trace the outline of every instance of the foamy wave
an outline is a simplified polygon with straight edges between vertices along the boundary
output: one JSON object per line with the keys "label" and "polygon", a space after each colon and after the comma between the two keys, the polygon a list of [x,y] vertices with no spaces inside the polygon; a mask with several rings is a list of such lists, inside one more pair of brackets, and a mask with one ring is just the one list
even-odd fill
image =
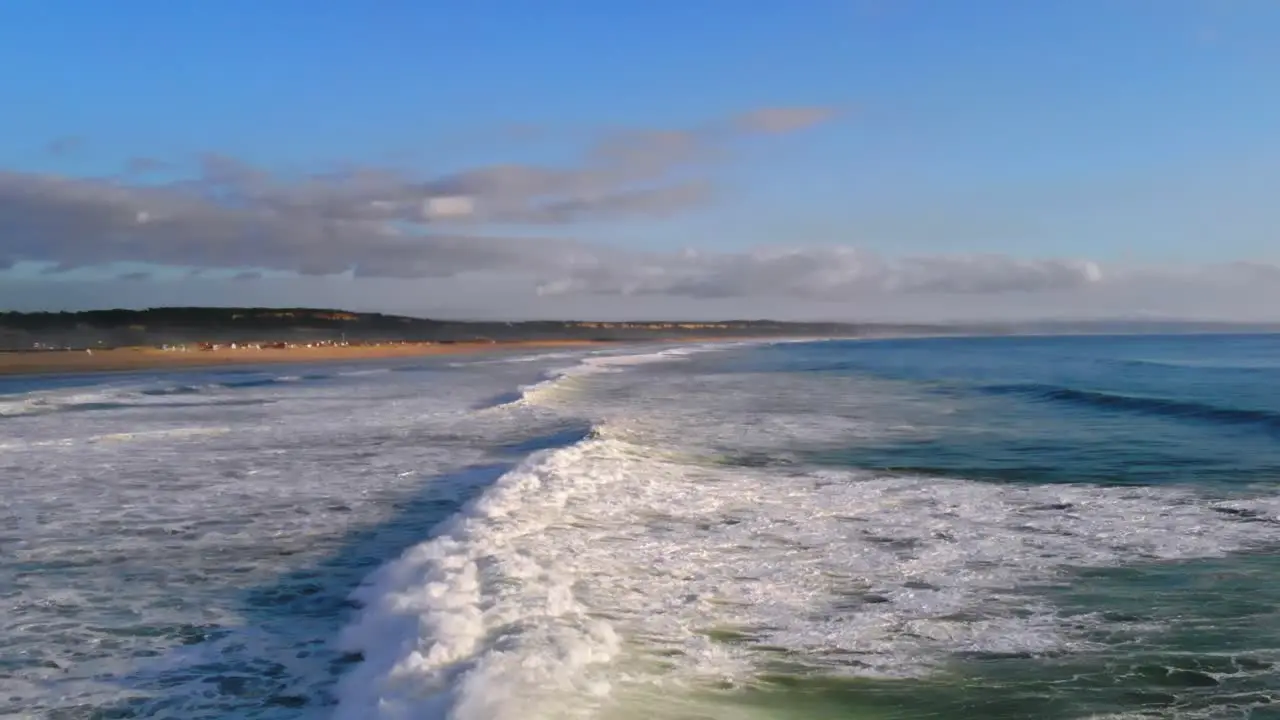
{"label": "foamy wave", "polygon": [[315,375],[283,375],[244,379],[232,379],[213,382],[164,385],[110,385],[84,389],[41,391],[0,398],[0,417],[16,417],[51,414],[81,410],[112,410],[136,407],[156,407],[190,405],[204,403],[216,404],[227,391],[248,390],[286,384],[294,384],[326,377]]}
{"label": "foamy wave", "polygon": [[751,343],[734,342],[730,343],[707,343],[667,348],[655,352],[627,354],[596,354],[582,358],[574,365],[547,371],[541,380],[533,384],[522,386],[512,399],[499,403],[496,407],[535,403],[568,389],[576,378],[601,374],[619,372],[633,366],[676,361],[698,353],[715,351],[746,345]]}
{"label": "foamy wave", "polygon": [[479,367],[493,365],[499,365],[522,364],[526,363],[579,357],[584,353],[581,351],[569,351],[565,352],[558,352],[540,353],[484,359],[470,359],[451,362],[446,365],[450,367]]}
{"label": "foamy wave", "polygon": [[371,368],[356,370],[346,371],[338,373],[339,376],[346,377],[364,377],[389,373],[393,369],[385,367]]}
{"label": "foamy wave", "polygon": [[[368,558],[393,559],[411,539],[492,484],[501,467],[535,449],[571,442],[586,423],[532,407],[484,415],[473,410],[482,399],[535,377],[544,366],[525,363],[450,372],[445,381],[399,371],[345,377],[341,368],[326,368],[327,381],[271,383],[280,376],[319,377],[291,366],[248,373],[210,371],[84,378],[97,386],[43,388],[38,394],[51,408],[0,423],[0,584],[10,596],[0,628],[0,654],[19,658],[0,674],[0,716],[128,712],[137,716],[222,717],[326,715],[339,654],[334,646],[345,596],[369,571]],[[116,404],[90,413],[69,409],[81,402]],[[0,403],[31,400],[32,396],[0,397]]]}
{"label": "foamy wave", "polygon": [[380,569],[356,595],[366,607],[343,637],[346,648],[363,653],[366,661],[342,681],[340,718],[509,718],[564,717],[595,712],[621,687],[749,683],[778,659],[828,673],[898,677],[927,675],[959,654],[1072,652],[1092,648],[1082,628],[1113,622],[1100,617],[1066,616],[1030,587],[1063,578],[1074,568],[1211,557],[1280,541],[1280,499],[1266,498],[1214,501],[1183,490],[996,485],[962,480],[879,476],[851,471],[778,474],[660,460],[605,434],[534,459],[511,473],[426,543]]}
{"label": "foamy wave", "polygon": [[149,387],[110,386],[84,390],[64,390],[36,392],[0,399],[0,417],[15,417],[50,414],[78,410],[107,409],[122,409],[134,406],[160,406],[172,403],[191,403],[192,399],[175,396],[197,395],[205,391],[207,387],[184,385]]}
{"label": "foamy wave", "polygon": [[365,606],[357,622],[343,633],[343,646],[362,653],[365,661],[341,682],[338,718],[430,718],[487,719],[533,715],[567,717],[584,708],[586,700],[608,695],[608,681],[592,672],[592,667],[607,662],[619,651],[619,640],[608,621],[592,617],[575,596],[573,584],[578,578],[553,560],[520,550],[562,519],[566,507],[592,479],[572,471],[585,451],[584,446],[574,446],[541,455],[504,476],[490,491],[441,528],[436,539],[416,547],[374,573],[354,597]]}
{"label": "foamy wave", "polygon": [[0,400],[0,417],[13,417],[57,412],[69,408],[98,406],[118,402],[122,395],[117,391],[91,391],[89,392],[48,392],[34,393]]}

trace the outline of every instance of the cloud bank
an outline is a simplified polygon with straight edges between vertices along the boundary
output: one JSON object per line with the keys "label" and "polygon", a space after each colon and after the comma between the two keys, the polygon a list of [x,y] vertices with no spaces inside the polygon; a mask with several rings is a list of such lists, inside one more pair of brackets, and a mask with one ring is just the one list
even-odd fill
{"label": "cloud bank", "polygon": [[764,249],[739,254],[706,254],[690,251],[681,254],[615,257],[585,257],[561,270],[559,277],[538,287],[542,294],[667,295],[706,299],[765,296],[837,301],[884,293],[980,294],[1075,289],[1102,281],[1103,275],[1097,262],[1070,260],[1023,260],[993,255],[913,257],[891,260],[855,248],[829,247],[800,249]]}
{"label": "cloud bank", "polygon": [[592,143],[571,166],[491,165],[428,178],[388,169],[364,168],[298,177],[277,175],[238,159],[216,154],[204,155],[192,175],[158,182],[142,176],[168,167],[155,159],[138,158],[120,178],[84,178],[8,171],[0,173],[0,263],[51,262],[60,271],[120,261],[211,268],[248,268],[322,275],[350,272],[369,277],[442,277],[475,270],[550,269],[571,249],[566,243],[495,237],[485,231],[493,226],[558,227],[580,222],[669,215],[706,203],[713,194],[705,169],[732,145],[753,136],[795,133],[831,118],[831,112],[821,108],[765,108],[723,122],[690,130],[631,130],[612,133]]}
{"label": "cloud bank", "polygon": [[[769,247],[737,252],[653,252],[629,250],[572,239],[574,225],[676,215],[716,201],[713,169],[747,140],[798,133],[833,119],[835,111],[819,107],[765,107],[697,128],[674,130],[631,129],[608,133],[587,144],[573,162],[557,165],[496,164],[427,177],[391,168],[358,167],[336,172],[284,175],[225,155],[206,154],[192,166],[153,158],[135,157],[119,175],[83,177],[0,170],[0,270],[37,262],[51,278],[77,270],[129,265],[115,277],[133,287],[156,285],[158,273],[137,265],[219,274],[238,287],[277,281],[276,273],[316,278],[340,276],[380,282],[451,281],[473,276],[518,278],[512,283],[551,308],[562,298],[631,299],[671,299],[709,303],[782,299],[803,303],[874,303],[886,297],[984,298],[1054,298],[1116,295],[1116,288],[1277,286],[1280,270],[1271,265],[1239,263],[1192,271],[1158,271],[1107,267],[1085,258],[1020,258],[989,254],[888,257],[851,247]],[[50,148],[70,152],[80,141],[64,138]]]}

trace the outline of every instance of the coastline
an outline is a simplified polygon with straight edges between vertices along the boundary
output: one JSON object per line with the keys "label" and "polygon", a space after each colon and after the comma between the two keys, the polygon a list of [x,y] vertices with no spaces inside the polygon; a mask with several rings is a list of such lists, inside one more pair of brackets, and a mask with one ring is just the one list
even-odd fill
{"label": "coastline", "polygon": [[126,347],[88,351],[64,350],[29,352],[0,352],[0,376],[30,376],[155,370],[186,369],[267,364],[298,364],[421,357],[562,348],[608,346],[637,343],[609,341],[565,339],[492,342],[420,343],[391,343],[376,345],[269,348],[220,348],[209,350],[175,351],[149,347]]}
{"label": "coastline", "polygon": [[66,375],[158,370],[200,369],[268,364],[301,364],[509,352],[581,348],[627,347],[672,343],[686,344],[789,341],[800,342],[853,338],[683,336],[614,340],[582,339],[548,339],[492,341],[422,342],[393,342],[381,344],[349,345],[292,346],[287,348],[257,347],[173,350],[151,347],[126,347],[94,350],[0,351],[0,377]]}

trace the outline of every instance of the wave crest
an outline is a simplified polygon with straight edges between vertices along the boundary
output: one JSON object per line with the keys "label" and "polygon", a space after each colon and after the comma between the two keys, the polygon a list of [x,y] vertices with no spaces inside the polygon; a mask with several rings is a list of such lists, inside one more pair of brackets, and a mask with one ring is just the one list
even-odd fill
{"label": "wave crest", "polygon": [[360,653],[365,661],[341,681],[338,719],[450,717],[461,720],[501,718],[559,710],[562,717],[584,708],[583,700],[608,695],[608,681],[590,674],[591,666],[607,662],[619,651],[620,641],[609,622],[592,616],[574,595],[575,575],[518,549],[518,541],[532,540],[557,521],[580,485],[595,481],[578,473],[567,472],[597,440],[585,440],[579,444],[534,456],[501,478],[494,487],[436,530],[435,537],[373,573],[352,598],[363,606],[357,621],[345,630],[340,641],[346,650]]}
{"label": "wave crest", "polygon": [[1044,384],[1029,383],[1025,384],[987,386],[987,391],[994,394],[1019,395],[1036,400],[1069,403],[1107,410],[1125,411],[1178,419],[1195,420],[1225,424],[1261,426],[1274,430],[1280,430],[1280,414],[1266,410],[1221,406],[1193,401],[1115,393]]}

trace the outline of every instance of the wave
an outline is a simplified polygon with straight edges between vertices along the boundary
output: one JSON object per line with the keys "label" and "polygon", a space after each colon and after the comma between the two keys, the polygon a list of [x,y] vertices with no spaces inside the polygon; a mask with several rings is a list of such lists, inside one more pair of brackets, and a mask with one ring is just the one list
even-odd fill
{"label": "wave", "polygon": [[1243,362],[1227,362],[1211,360],[1164,360],[1133,358],[1112,360],[1116,365],[1144,368],[1157,368],[1203,372],[1221,372],[1235,374],[1274,374],[1280,370],[1280,365],[1273,361]]}
{"label": "wave", "polygon": [[566,351],[560,352],[538,353],[506,357],[483,359],[466,359],[447,363],[448,367],[462,368],[467,367],[477,367],[493,365],[521,364],[525,363],[578,357],[583,353],[580,351]]}
{"label": "wave", "polygon": [[887,477],[861,471],[795,470],[780,489],[777,469],[704,465],[620,440],[603,425],[572,445],[539,453],[514,468],[417,546],[373,573],[352,597],[362,608],[340,638],[342,648],[363,658],[339,683],[338,718],[417,717],[461,720],[593,716],[630,697],[748,684],[782,661],[805,672],[868,677],[918,677],[936,672],[953,659],[977,655],[1026,657],[1091,649],[1093,625],[1125,624],[1102,617],[1062,617],[1044,597],[1018,588],[1060,579],[1074,568],[1208,557],[1280,542],[1280,500],[1271,497],[1218,500],[1183,489],[997,485],[953,478]]}
{"label": "wave", "polygon": [[[387,368],[369,368],[329,374],[313,373],[290,375],[256,376],[257,370],[224,371],[233,378],[199,384],[185,383],[155,387],[129,387],[111,386],[72,391],[36,391],[20,395],[0,396],[0,418],[63,412],[125,409],[138,406],[182,407],[186,405],[166,399],[178,396],[200,396],[226,390],[254,390],[286,384],[307,383],[342,378],[354,378],[394,372],[415,372],[441,369],[439,365],[413,365]],[[583,358],[580,353],[558,352],[454,364],[460,367],[485,364],[512,364],[576,357],[581,360],[571,366],[544,373],[539,382],[494,396],[480,407],[497,407],[519,404],[575,376],[615,371],[629,365],[673,360],[698,352],[719,349],[741,343],[723,343],[671,348],[652,353],[632,354],[609,354],[605,351]]]}
{"label": "wave", "polygon": [[986,386],[985,391],[995,394],[1024,396],[1036,400],[1068,403],[1102,409],[1125,411],[1172,418],[1204,421],[1225,424],[1263,426],[1268,429],[1280,431],[1280,413],[1265,410],[1219,406],[1201,402],[1088,390],[1045,384],[1028,383],[1022,384]]}
{"label": "wave", "polygon": [[747,342],[726,342],[722,343],[705,343],[667,348],[654,352],[644,353],[614,354],[602,352],[583,357],[575,364],[546,371],[538,382],[520,387],[517,391],[502,393],[491,398],[476,409],[495,409],[533,403],[571,386],[574,380],[582,377],[623,371],[632,366],[683,360],[694,354],[724,350],[757,343]]}
{"label": "wave", "polygon": [[329,379],[333,376],[322,374],[304,374],[302,375],[289,375],[212,383],[212,387],[231,389],[249,389],[265,387],[282,384],[309,381],[319,381]]}
{"label": "wave", "polygon": [[[125,408],[147,403],[149,396],[138,389],[114,388],[105,388],[96,390],[68,392],[57,391],[47,392],[35,392],[20,396],[0,399],[0,417],[6,418],[76,411],[111,410]],[[154,404],[183,404],[159,401]],[[179,391],[171,394],[190,394],[185,391]]]}
{"label": "wave", "polygon": [[[148,401],[148,397],[158,397],[154,394],[146,395],[138,391],[106,391],[95,393],[79,393],[72,395],[46,396],[31,396],[0,402],[0,418],[11,419],[22,417],[64,413],[137,409],[222,407],[265,404],[271,401],[265,399],[233,398],[212,398],[202,401]],[[198,392],[186,393],[173,393],[173,395],[194,395]]]}
{"label": "wave", "polygon": [[608,690],[589,674],[589,667],[606,662],[618,653],[621,641],[606,620],[594,618],[574,596],[573,573],[520,552],[521,541],[533,541],[559,519],[564,507],[591,478],[570,471],[592,441],[586,440],[566,448],[545,452],[518,466],[434,533],[435,537],[376,571],[352,597],[363,608],[357,621],[342,633],[343,649],[360,654],[364,661],[340,682],[337,718],[413,717],[506,718],[529,712],[548,699],[580,691],[591,697]]}
{"label": "wave", "polygon": [[[171,408],[222,405],[259,404],[265,400],[229,399],[221,391],[250,390],[288,384],[326,380],[333,376],[321,374],[302,374],[227,380],[196,384],[179,384],[154,387],[120,386],[101,386],[89,389],[36,391],[20,395],[0,397],[0,418],[6,418],[57,413],[129,409],[134,408]],[[205,400],[193,399],[205,395]]]}

